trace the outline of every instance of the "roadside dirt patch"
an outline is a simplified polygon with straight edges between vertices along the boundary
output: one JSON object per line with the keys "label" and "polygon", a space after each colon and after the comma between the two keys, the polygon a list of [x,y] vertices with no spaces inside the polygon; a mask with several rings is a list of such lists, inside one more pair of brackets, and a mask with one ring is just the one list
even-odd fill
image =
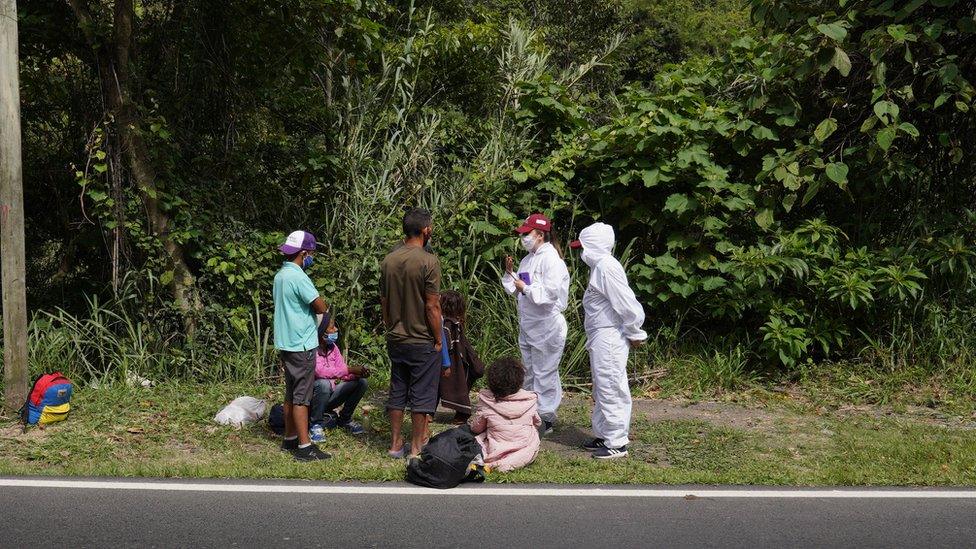
{"label": "roadside dirt patch", "polygon": [[[762,429],[786,417],[786,413],[769,409],[760,405],[750,405],[715,402],[697,402],[674,400],[642,399],[633,399],[633,416],[643,416],[650,421],[683,421],[694,420],[707,422],[715,426],[745,429]],[[589,399],[576,396],[564,397],[564,405],[583,410],[583,414],[588,416],[591,405]]]}
{"label": "roadside dirt patch", "polygon": [[5,427],[0,427],[0,438],[22,440],[42,440],[48,436],[46,429],[35,427],[28,428],[25,434],[22,424],[15,424]]}
{"label": "roadside dirt patch", "polygon": [[763,407],[713,402],[687,402],[668,400],[642,400],[634,400],[634,414],[642,414],[650,421],[683,420],[693,420],[704,421],[716,426],[737,428],[747,430],[752,429],[761,430],[784,418],[784,414]]}
{"label": "roadside dirt patch", "polygon": [[921,406],[907,406],[904,411],[896,411],[889,407],[866,405],[844,405],[831,412],[835,417],[844,418],[859,418],[905,420],[926,425],[972,430],[976,430],[976,414],[970,417],[955,416],[941,412],[938,410]]}
{"label": "roadside dirt patch", "polygon": [[174,441],[176,440],[165,443],[159,456],[153,458],[154,463],[169,466],[175,466],[184,467],[190,465],[205,465],[212,462],[214,458],[214,453],[205,451],[205,448],[191,441]]}
{"label": "roadside dirt patch", "polygon": [[[712,402],[694,402],[670,400],[635,399],[633,404],[632,437],[631,452],[635,457],[652,465],[665,468],[671,465],[667,450],[659,445],[649,444],[642,440],[639,420],[644,419],[652,423],[671,421],[700,421],[719,428],[731,428],[746,431],[770,432],[777,426],[791,421],[787,413],[770,410],[761,406],[750,406],[739,404]],[[590,399],[577,395],[565,395],[560,413],[560,419],[554,432],[543,439],[542,449],[552,452],[564,458],[584,458],[589,456],[579,447],[594,436],[589,432],[589,415],[592,408]]]}
{"label": "roadside dirt patch", "polygon": [[164,444],[165,450],[184,456],[192,456],[202,454],[203,449],[193,444],[182,441],[170,441]]}

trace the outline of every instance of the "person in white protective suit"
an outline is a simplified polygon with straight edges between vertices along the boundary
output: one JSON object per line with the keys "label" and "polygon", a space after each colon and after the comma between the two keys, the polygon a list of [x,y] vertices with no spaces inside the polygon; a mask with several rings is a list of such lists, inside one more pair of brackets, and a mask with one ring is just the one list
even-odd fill
{"label": "person in white protective suit", "polygon": [[543,434],[551,432],[562,397],[559,367],[567,335],[567,324],[562,312],[567,308],[570,279],[569,272],[553,241],[551,220],[539,213],[530,215],[517,230],[527,254],[521,261],[515,272],[512,257],[506,257],[505,268],[502,283],[508,293],[517,296],[520,328],[518,342],[526,371],[523,387],[538,394],[539,415],[543,421],[541,428]]}
{"label": "person in white protective suit", "polygon": [[644,310],[630,287],[623,266],[612,254],[615,238],[613,227],[603,223],[596,223],[583,229],[578,240],[571,243],[571,248],[582,248],[581,258],[590,268],[590,278],[583,297],[584,321],[593,386],[593,397],[595,404],[592,416],[592,430],[596,438],[582,446],[598,459],[611,459],[627,456],[632,403],[627,374],[627,365],[630,349],[644,342],[648,336],[641,328],[645,318]]}

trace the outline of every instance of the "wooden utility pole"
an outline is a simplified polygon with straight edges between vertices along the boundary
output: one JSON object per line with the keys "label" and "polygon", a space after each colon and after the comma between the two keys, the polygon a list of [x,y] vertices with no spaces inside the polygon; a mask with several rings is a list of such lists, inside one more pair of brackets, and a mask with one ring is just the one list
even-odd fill
{"label": "wooden utility pole", "polygon": [[2,262],[2,300],[4,363],[4,400],[7,410],[18,410],[25,400],[27,391],[27,321],[25,275],[25,256],[19,82],[17,10],[15,0],[0,0],[0,254]]}

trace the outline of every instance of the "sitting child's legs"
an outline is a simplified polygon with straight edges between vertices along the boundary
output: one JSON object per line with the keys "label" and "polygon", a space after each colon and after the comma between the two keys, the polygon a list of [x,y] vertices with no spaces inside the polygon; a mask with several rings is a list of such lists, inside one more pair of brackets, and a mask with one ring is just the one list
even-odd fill
{"label": "sitting child's legs", "polygon": [[322,424],[324,420],[324,415],[328,407],[329,402],[332,400],[334,392],[331,381],[327,379],[318,379],[314,382],[312,401],[309,412],[309,420],[310,424]]}

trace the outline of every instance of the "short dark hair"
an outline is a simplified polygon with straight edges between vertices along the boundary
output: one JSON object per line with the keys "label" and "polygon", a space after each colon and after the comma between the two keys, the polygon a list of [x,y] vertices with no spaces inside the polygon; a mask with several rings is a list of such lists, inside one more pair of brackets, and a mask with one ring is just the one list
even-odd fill
{"label": "short dark hair", "polygon": [[445,317],[457,320],[463,324],[465,319],[466,311],[466,307],[464,298],[459,292],[452,290],[447,290],[440,293],[440,301],[442,313]]}
{"label": "short dark hair", "polygon": [[520,390],[523,384],[525,372],[523,367],[520,361],[514,358],[508,357],[504,357],[499,359],[492,363],[487,372],[487,381],[488,387],[496,399],[500,399],[514,394]]}
{"label": "short dark hair", "polygon": [[432,222],[431,212],[423,208],[413,208],[405,213],[402,224],[404,234],[408,237],[413,237],[420,236],[425,228],[431,226]]}

